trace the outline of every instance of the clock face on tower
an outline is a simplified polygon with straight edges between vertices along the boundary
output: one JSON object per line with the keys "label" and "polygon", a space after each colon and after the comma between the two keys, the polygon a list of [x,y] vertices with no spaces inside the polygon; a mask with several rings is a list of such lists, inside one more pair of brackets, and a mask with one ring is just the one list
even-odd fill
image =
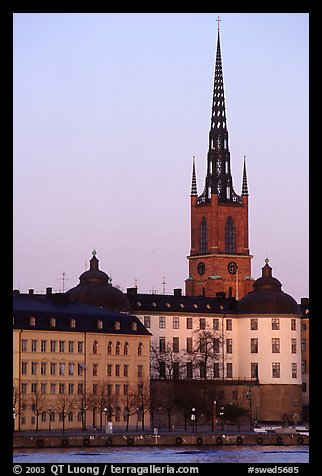
{"label": "clock face on tower", "polygon": [[236,274],[237,270],[237,268],[238,268],[236,263],[234,262],[229,262],[228,266],[227,267],[230,274]]}
{"label": "clock face on tower", "polygon": [[202,262],[201,261],[198,265],[197,269],[199,274],[202,275],[205,273],[205,264]]}

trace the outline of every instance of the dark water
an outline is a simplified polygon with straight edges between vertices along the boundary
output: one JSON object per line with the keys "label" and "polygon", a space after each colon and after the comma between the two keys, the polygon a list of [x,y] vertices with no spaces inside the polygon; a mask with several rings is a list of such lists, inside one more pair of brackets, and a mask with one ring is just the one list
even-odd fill
{"label": "dark water", "polygon": [[197,448],[193,446],[189,447],[142,447],[130,448],[126,447],[73,449],[68,448],[64,449],[59,448],[38,450],[39,449],[15,450],[13,459],[14,463],[117,463],[184,463],[188,464],[193,463],[309,463],[309,446],[299,446],[279,447],[275,446],[247,447],[234,446],[224,447],[211,447]]}

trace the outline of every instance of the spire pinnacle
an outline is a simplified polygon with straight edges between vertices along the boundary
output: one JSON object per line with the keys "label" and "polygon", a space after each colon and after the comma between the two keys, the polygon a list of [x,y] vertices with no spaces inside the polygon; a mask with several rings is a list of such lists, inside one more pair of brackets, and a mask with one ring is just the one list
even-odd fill
{"label": "spire pinnacle", "polygon": [[193,162],[192,179],[191,192],[191,196],[197,196],[197,184],[196,180],[195,163],[195,156],[193,156]]}
{"label": "spire pinnacle", "polygon": [[218,33],[220,30],[220,24],[221,20],[219,16],[218,16],[216,21],[218,22]]}
{"label": "spire pinnacle", "polygon": [[243,173],[242,190],[242,196],[248,196],[248,185],[247,181],[246,166],[246,159],[244,154],[244,160]]}

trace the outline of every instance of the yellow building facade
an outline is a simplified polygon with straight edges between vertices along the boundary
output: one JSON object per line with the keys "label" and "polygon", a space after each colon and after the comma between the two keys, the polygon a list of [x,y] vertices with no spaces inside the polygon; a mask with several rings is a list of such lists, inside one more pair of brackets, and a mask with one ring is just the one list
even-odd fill
{"label": "yellow building facade", "polygon": [[118,430],[148,427],[150,422],[149,408],[150,382],[150,334],[137,318],[126,313],[106,310],[86,304],[71,302],[66,295],[49,294],[45,296],[15,294],[13,301],[14,320],[13,341],[13,413],[15,430],[40,430],[95,429],[110,432]]}

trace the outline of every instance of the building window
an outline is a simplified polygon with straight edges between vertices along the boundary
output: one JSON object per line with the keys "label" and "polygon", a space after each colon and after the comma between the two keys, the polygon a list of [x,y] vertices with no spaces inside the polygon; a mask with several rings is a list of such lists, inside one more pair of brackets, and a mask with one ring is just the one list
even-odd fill
{"label": "building window", "polygon": [[77,391],[78,395],[83,395],[84,391],[84,384],[82,383],[78,383],[77,386]]}
{"label": "building window", "polygon": [[21,362],[21,373],[22,375],[26,375],[27,373],[27,362]]}
{"label": "building window", "polygon": [[257,362],[253,362],[252,364],[251,362],[251,378],[253,378],[258,379],[258,364]]}
{"label": "building window", "polygon": [[37,373],[37,362],[32,362],[31,365],[31,373],[32,375],[36,375]]}
{"label": "building window", "polygon": [[204,318],[200,318],[199,323],[199,329],[201,330],[205,330],[206,328],[206,319]]}
{"label": "building window", "polygon": [[306,372],[306,360],[302,360],[301,363],[301,370],[302,374],[305,374]]}
{"label": "building window", "polygon": [[250,329],[253,330],[258,330],[258,319],[256,318],[251,318],[250,323]]}
{"label": "building window", "polygon": [[134,322],[134,320],[131,324],[131,329],[134,331],[138,330],[137,329],[137,322]]}
{"label": "building window", "polygon": [[83,353],[84,349],[84,342],[82,341],[78,341],[78,353]]}
{"label": "building window", "polygon": [[213,351],[215,354],[219,354],[220,350],[220,339],[218,338],[214,338],[213,341]]}
{"label": "building window", "polygon": [[124,377],[128,377],[129,364],[128,366],[128,364],[124,364],[123,371],[123,373]]}
{"label": "building window", "polygon": [[272,318],[271,322],[272,326],[272,330],[279,330],[280,328],[280,323],[278,318]]}
{"label": "building window", "polygon": [[272,365],[272,377],[275,378],[280,378],[280,363],[276,362],[273,362]]}
{"label": "building window", "polygon": [[176,360],[173,364],[173,378],[174,380],[178,380],[180,376],[179,371],[179,362],[177,361]]}
{"label": "building window", "polygon": [[41,340],[41,352],[46,352],[47,346],[47,340]]}
{"label": "building window", "polygon": [[226,322],[226,330],[229,331],[227,330],[231,331],[232,329],[232,319],[227,319]]}
{"label": "building window", "polygon": [[70,318],[70,328],[75,328],[76,326],[76,320],[72,318],[71,320]]}
{"label": "building window", "polygon": [[173,352],[178,353],[179,351],[179,337],[173,337]]}
{"label": "building window", "polygon": [[64,394],[65,392],[65,385],[64,383],[60,383],[59,386],[59,394]]}
{"label": "building window", "polygon": [[98,374],[98,364],[96,363],[94,363],[92,369],[92,374],[93,376],[97,376]]}
{"label": "building window", "polygon": [[46,375],[47,371],[47,363],[45,362],[41,362],[41,375]]}
{"label": "building window", "polygon": [[56,375],[56,372],[57,364],[53,362],[51,362],[50,365],[50,374],[52,375]]}
{"label": "building window", "polygon": [[279,353],[280,351],[280,339],[278,338],[272,338],[272,353]]}
{"label": "building window", "polygon": [[189,329],[193,329],[193,319],[191,317],[187,317],[186,320],[186,328]]}
{"label": "building window", "polygon": [[251,353],[258,353],[258,338],[251,338]]}
{"label": "building window", "polygon": [[160,316],[159,319],[159,328],[166,328],[166,325],[165,316]]}
{"label": "building window", "polygon": [[103,329],[103,321],[102,320],[98,320],[97,323],[97,329]]}
{"label": "building window", "polygon": [[205,362],[201,361],[203,362],[199,362],[199,374],[201,379],[205,379],[206,377],[206,366]]}
{"label": "building window", "polygon": [[120,321],[115,321],[114,326],[115,330],[119,330],[121,329],[121,325]]}
{"label": "building window", "polygon": [[120,355],[121,345],[119,341],[118,341],[116,345],[116,355]]}
{"label": "building window", "polygon": [[74,385],[73,383],[69,383],[68,386],[68,392],[69,394],[73,394],[74,392]]}
{"label": "building window", "polygon": [[220,319],[217,318],[213,319],[213,330],[219,330],[219,320]]}
{"label": "building window", "polygon": [[235,225],[234,222],[231,216],[229,216],[226,222],[225,227],[225,252],[228,253],[233,253],[237,250],[236,249]]}
{"label": "building window", "polygon": [[36,394],[37,392],[37,383],[31,383],[31,393]]}
{"label": "building window", "polygon": [[112,370],[113,364],[107,364],[107,376],[112,376]]}
{"label": "building window", "polygon": [[50,352],[56,352],[56,348],[57,342],[58,341],[52,340],[50,342]]}
{"label": "building window", "polygon": [[233,368],[232,363],[227,363],[226,366],[226,374],[227,378],[232,378],[233,376]]}
{"label": "building window", "polygon": [[173,317],[173,329],[179,329],[179,318],[180,317],[177,316]]}
{"label": "building window", "polygon": [[61,362],[63,363],[59,363],[59,374],[61,375],[65,375],[65,363]]}
{"label": "building window", "polygon": [[50,394],[56,394],[56,392],[57,384],[55,383],[51,383],[50,386]]}
{"label": "building window", "polygon": [[32,339],[31,344],[31,351],[33,352],[37,352],[37,340]]}
{"label": "building window", "polygon": [[292,317],[291,322],[291,330],[296,330],[296,319],[293,319]]}
{"label": "building window", "polygon": [[296,354],[297,350],[297,343],[296,338],[292,338],[291,341],[291,353]]}
{"label": "building window", "polygon": [[187,379],[192,379],[193,375],[193,371],[192,371],[193,369],[192,362],[190,361],[186,363],[186,369],[187,375]]}
{"label": "building window", "polygon": [[32,315],[29,319],[29,325],[31,326],[35,326],[36,324],[36,318],[33,316]]}
{"label": "building window", "polygon": [[52,317],[51,317],[49,321],[50,327],[56,327],[56,319]]}
{"label": "building window", "polygon": [[199,341],[199,352],[202,353],[206,353],[207,347],[207,338],[203,337],[201,337]]}
{"label": "building window", "polygon": [[160,337],[159,340],[159,351],[161,352],[165,352],[165,337]]}
{"label": "building window", "polygon": [[304,338],[302,339],[301,340],[301,351],[306,351],[306,339]]}
{"label": "building window", "polygon": [[186,349],[187,353],[192,353],[193,351],[193,344],[192,337],[187,337],[186,340]]}
{"label": "building window", "polygon": [[124,395],[128,395],[128,391],[129,385],[127,384],[123,384],[123,393]]}
{"label": "building window", "polygon": [[27,383],[21,383],[21,392],[23,395],[27,394]]}
{"label": "building window", "polygon": [[138,346],[138,355],[141,356],[142,356],[143,344],[140,342]]}
{"label": "building window", "polygon": [[306,382],[303,382],[302,385],[302,392],[305,393],[307,392],[307,386]]}
{"label": "building window", "polygon": [[46,391],[47,383],[41,383],[41,394],[44,394],[42,395],[46,394]]}
{"label": "building window", "polygon": [[151,323],[150,316],[144,316],[144,325],[146,328],[150,328],[151,327]]}
{"label": "building window", "polygon": [[143,365],[138,365],[138,371],[137,376],[140,378],[144,377],[143,376]]}
{"label": "building window", "polygon": [[297,363],[292,363],[292,378],[297,378]]}
{"label": "building window", "polygon": [[200,252],[203,253],[207,253],[208,249],[208,226],[205,217],[203,217],[201,221],[200,230]]}
{"label": "building window", "polygon": [[120,370],[121,366],[120,364],[116,364],[115,367],[115,376],[118,377],[120,376]]}
{"label": "building window", "polygon": [[159,364],[159,368],[160,378],[165,378],[166,374],[166,368],[165,363],[164,361],[160,361]]}
{"label": "building window", "polygon": [[60,340],[59,343],[59,352],[64,353],[65,351],[65,341]]}
{"label": "building window", "polygon": [[69,363],[68,366],[68,374],[71,376],[75,375],[74,374],[75,368],[75,364],[73,363]]}
{"label": "building window", "polygon": [[73,353],[74,351],[74,341],[69,341],[68,344],[68,351],[69,353]]}
{"label": "building window", "polygon": [[220,367],[218,362],[215,362],[214,365],[214,378],[220,378]]}
{"label": "building window", "polygon": [[124,355],[125,355],[127,356],[129,352],[129,346],[128,342],[125,342],[124,347]]}
{"label": "building window", "polygon": [[232,354],[232,339],[230,338],[226,340],[226,353]]}
{"label": "building window", "polygon": [[111,341],[109,341],[107,348],[107,353],[108,355],[112,355],[112,351],[113,345]]}
{"label": "building window", "polygon": [[26,352],[27,350],[27,341],[26,339],[22,339],[21,342],[21,350],[22,352]]}

